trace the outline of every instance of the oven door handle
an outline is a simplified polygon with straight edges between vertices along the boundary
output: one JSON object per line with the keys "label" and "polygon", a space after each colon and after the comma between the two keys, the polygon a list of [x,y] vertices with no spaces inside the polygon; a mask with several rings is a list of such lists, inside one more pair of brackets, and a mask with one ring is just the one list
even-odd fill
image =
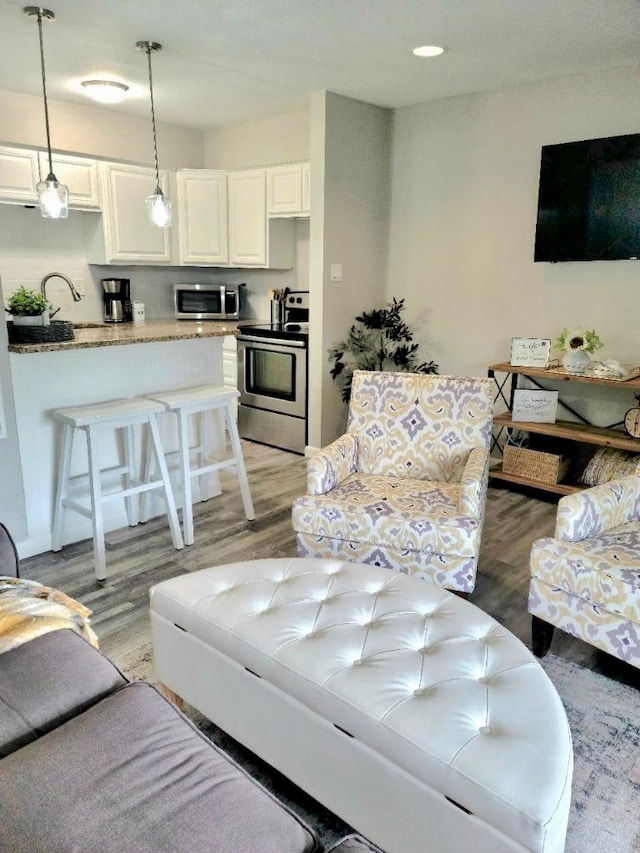
{"label": "oven door handle", "polygon": [[242,342],[259,343],[265,345],[274,345],[301,348],[305,348],[305,343],[301,341],[297,341],[289,339],[285,339],[269,338],[257,336],[244,335],[240,335],[236,337],[238,342]]}

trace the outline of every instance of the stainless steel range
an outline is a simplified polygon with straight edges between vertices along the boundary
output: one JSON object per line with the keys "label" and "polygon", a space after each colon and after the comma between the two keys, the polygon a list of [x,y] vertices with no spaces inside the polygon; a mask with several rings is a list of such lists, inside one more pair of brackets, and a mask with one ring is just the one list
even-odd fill
{"label": "stainless steel range", "polygon": [[238,416],[238,426],[241,437],[302,454],[307,442],[307,386],[308,310],[308,292],[294,291],[285,294],[285,312],[284,323],[243,325],[237,338],[238,350],[238,386],[240,393]]}

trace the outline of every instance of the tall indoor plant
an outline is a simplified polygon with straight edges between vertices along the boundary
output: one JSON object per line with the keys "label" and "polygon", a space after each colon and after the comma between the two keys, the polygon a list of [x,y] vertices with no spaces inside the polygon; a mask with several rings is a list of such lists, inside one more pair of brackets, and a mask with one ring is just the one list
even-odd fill
{"label": "tall indoor plant", "polygon": [[404,299],[394,299],[382,308],[375,308],[356,317],[346,339],[329,348],[329,359],[333,364],[330,372],[333,379],[341,383],[343,401],[348,402],[350,398],[353,370],[381,371],[386,370],[433,374],[438,373],[439,366],[433,361],[420,361],[418,354],[419,344],[414,342],[413,333],[407,324],[401,319],[401,314],[405,309]]}

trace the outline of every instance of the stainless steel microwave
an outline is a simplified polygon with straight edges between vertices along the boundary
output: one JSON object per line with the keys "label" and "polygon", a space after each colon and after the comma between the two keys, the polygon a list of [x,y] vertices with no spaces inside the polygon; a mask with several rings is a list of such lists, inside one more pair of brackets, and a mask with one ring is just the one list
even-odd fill
{"label": "stainless steel microwave", "polygon": [[240,318],[241,304],[241,290],[246,284],[199,284],[174,284],[174,306],[176,319],[195,320],[235,320]]}

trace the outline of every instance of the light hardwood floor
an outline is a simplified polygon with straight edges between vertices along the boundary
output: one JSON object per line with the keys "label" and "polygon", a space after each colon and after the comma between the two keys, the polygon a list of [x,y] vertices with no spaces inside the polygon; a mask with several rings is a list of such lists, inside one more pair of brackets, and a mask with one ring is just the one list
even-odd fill
{"label": "light hardwood floor", "polygon": [[[305,492],[306,461],[303,457],[244,440],[243,447],[257,519],[247,523],[236,479],[225,471],[222,475],[223,495],[194,506],[195,545],[175,552],[165,517],[107,535],[107,581],[101,585],[94,580],[91,540],[63,547],[61,553],[47,553],[21,561],[21,575],[61,589],[93,610],[92,624],[100,640],[101,649],[116,661],[149,639],[148,589],[155,583],[181,573],[238,560],[295,555],[295,540],[290,521],[292,500]],[[490,487],[476,588],[469,601],[489,613],[530,647],[530,618],[527,613],[529,550],[534,539],[553,533],[557,499],[532,491],[524,493],[500,487]],[[626,683],[640,686],[639,672],[556,630],[550,651]]]}

